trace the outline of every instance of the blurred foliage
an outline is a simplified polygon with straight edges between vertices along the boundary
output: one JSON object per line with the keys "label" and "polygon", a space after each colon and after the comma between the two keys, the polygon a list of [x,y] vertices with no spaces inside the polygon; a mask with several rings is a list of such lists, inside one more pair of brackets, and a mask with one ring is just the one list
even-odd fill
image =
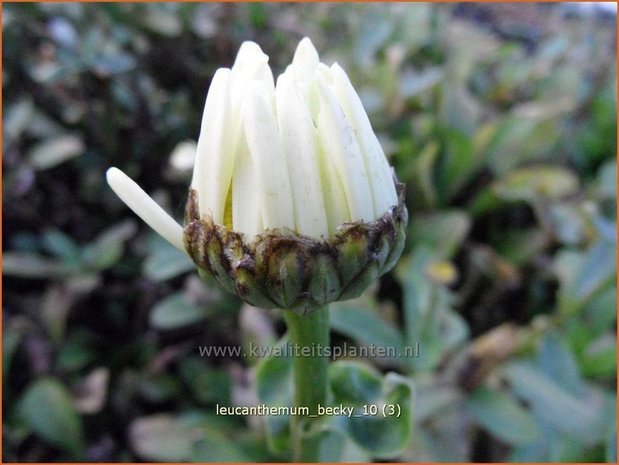
{"label": "blurred foliage", "polygon": [[[137,220],[104,184],[104,170],[113,164],[124,170],[177,217],[181,217],[192,163],[178,145],[197,138],[204,99],[215,68],[230,65],[242,40],[255,39],[270,56],[275,71],[283,70],[301,36],[310,35],[325,62],[340,61],[361,95],[388,157],[408,189],[410,224],[406,250],[397,268],[359,299],[335,305],[331,312],[333,345],[418,347],[418,356],[337,361],[329,375],[335,400],[384,402],[414,393],[414,407],[397,422],[367,424],[337,419],[321,433],[324,460],[350,461],[391,458],[406,461],[616,461],[616,103],[615,16],[580,15],[557,4],[361,4],[27,4],[3,6],[3,460],[8,461],[286,461],[287,418],[217,416],[214,405],[253,405],[266,398],[275,405],[290,402],[288,360],[279,358],[201,357],[198,346],[273,346],[283,335],[279,315],[246,306],[200,279],[187,259]],[[412,427],[412,442],[401,443]]]}

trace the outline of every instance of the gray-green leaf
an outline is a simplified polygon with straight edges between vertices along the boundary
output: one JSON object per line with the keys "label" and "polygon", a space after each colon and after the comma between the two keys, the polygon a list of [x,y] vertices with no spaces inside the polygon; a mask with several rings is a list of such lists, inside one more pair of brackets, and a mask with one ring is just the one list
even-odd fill
{"label": "gray-green leaf", "polygon": [[467,410],[479,424],[494,436],[510,444],[526,444],[534,441],[539,437],[540,431],[531,415],[511,397],[503,393],[484,387],[479,387],[467,399],[465,405]]}
{"label": "gray-green leaf", "polygon": [[77,457],[81,454],[84,446],[83,429],[81,419],[74,406],[69,392],[56,378],[45,377],[39,379],[29,386],[20,403],[20,412],[33,431],[51,444],[71,452]]}
{"label": "gray-green leaf", "polygon": [[158,329],[166,330],[178,328],[196,323],[204,319],[207,315],[207,311],[202,307],[197,306],[192,303],[181,290],[167,297],[161,301],[154,307],[150,316],[150,322],[152,326]]}

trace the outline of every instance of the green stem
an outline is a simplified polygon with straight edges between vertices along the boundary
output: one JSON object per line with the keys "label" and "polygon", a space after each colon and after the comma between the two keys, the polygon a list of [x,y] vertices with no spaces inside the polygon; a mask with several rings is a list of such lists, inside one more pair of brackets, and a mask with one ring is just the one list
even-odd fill
{"label": "green stem", "polygon": [[328,306],[314,310],[310,315],[300,315],[289,310],[284,311],[285,320],[288,328],[288,336],[293,348],[294,400],[296,407],[308,407],[310,416],[292,416],[292,439],[294,451],[294,461],[299,462],[317,462],[319,449],[316,443],[316,436],[307,434],[320,419],[317,415],[319,404],[325,406],[327,399],[327,381],[328,359],[325,355],[325,348],[329,346],[329,319]]}

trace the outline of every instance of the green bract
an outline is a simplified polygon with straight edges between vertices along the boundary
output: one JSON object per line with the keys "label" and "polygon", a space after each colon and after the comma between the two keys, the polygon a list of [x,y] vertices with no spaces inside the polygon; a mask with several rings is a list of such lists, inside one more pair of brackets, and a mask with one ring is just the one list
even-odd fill
{"label": "green bract", "polygon": [[225,289],[253,305],[268,308],[288,308],[300,313],[309,313],[313,309],[335,301],[357,297],[374,279],[392,268],[402,252],[408,215],[404,202],[404,186],[398,182],[399,203],[377,220],[372,222],[343,223],[338,229],[333,239],[321,240],[296,233],[290,229],[282,228],[265,231],[250,241],[245,241],[242,233],[238,233],[199,215],[198,202],[195,190],[190,190],[186,213],[186,225],[184,231],[185,247],[200,270],[212,274]]}

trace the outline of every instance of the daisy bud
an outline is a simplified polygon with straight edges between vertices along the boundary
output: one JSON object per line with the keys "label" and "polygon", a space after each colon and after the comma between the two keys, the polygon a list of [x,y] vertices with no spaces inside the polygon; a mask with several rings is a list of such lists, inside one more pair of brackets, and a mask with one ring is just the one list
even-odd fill
{"label": "daisy bud", "polygon": [[135,185],[125,192],[118,182],[119,170],[108,172],[108,180],[119,196],[159,233],[178,247],[180,242],[202,272],[213,274],[224,288],[255,306],[289,308],[304,314],[333,301],[356,297],[377,277],[391,269],[401,254],[407,220],[403,185],[398,183],[387,161],[359,97],[343,69],[337,63],[330,67],[319,62],[318,52],[307,37],[300,42],[292,62],[275,82],[266,56],[256,43],[244,42],[231,69],[219,69],[214,75],[206,100],[183,230],[179,237],[180,228]]}

